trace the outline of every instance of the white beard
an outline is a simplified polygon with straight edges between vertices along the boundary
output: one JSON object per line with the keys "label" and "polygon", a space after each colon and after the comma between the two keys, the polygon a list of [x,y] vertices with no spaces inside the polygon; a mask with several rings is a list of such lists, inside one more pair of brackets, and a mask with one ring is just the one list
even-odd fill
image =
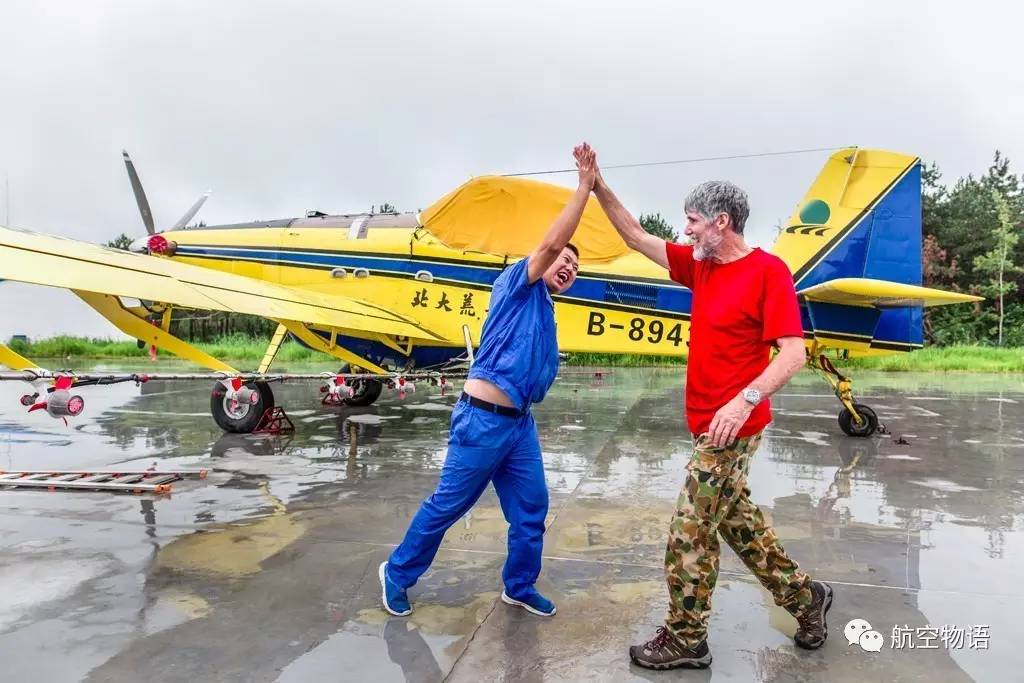
{"label": "white beard", "polygon": [[721,233],[710,233],[704,237],[701,243],[694,245],[693,258],[698,261],[706,260],[714,256],[723,240]]}

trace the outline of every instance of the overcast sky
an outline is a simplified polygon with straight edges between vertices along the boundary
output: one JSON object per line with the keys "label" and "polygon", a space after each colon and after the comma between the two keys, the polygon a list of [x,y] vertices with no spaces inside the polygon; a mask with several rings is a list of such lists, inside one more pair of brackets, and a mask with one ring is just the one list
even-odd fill
{"label": "overcast sky", "polygon": [[[567,167],[574,143],[589,140],[607,164],[849,145],[894,149],[938,162],[948,179],[985,170],[996,147],[1024,168],[1024,80],[1019,47],[1024,11],[1014,3],[981,2],[755,3],[517,1],[490,8],[479,2],[304,2],[299,10],[279,2],[3,2],[0,17],[0,176],[9,178],[11,225],[95,242],[144,232],[119,154],[124,147],[133,155],[159,226],[169,227],[205,188],[215,191],[198,217],[208,223],[287,217],[312,209],[353,213],[388,200],[402,210],[421,208],[473,175]],[[728,178],[747,188],[753,205],[747,234],[753,244],[769,247],[774,222],[787,218],[828,154],[815,154],[613,171],[605,175],[633,212],[659,212],[680,226],[681,202],[690,186],[707,178]],[[71,295],[0,283],[0,337],[61,331],[111,335],[114,330]],[[545,177],[568,185],[572,175]]]}

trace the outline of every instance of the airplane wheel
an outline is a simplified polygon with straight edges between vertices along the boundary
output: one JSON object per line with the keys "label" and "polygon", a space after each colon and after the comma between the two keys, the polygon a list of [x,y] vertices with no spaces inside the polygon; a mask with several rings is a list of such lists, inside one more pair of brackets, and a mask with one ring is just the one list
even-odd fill
{"label": "airplane wheel", "polygon": [[[343,404],[356,407],[364,407],[372,405],[380,396],[383,390],[383,383],[377,380],[352,380],[350,384],[353,390],[353,396],[343,399]],[[339,374],[347,374],[353,372],[351,364],[346,364],[339,369]]]}
{"label": "airplane wheel", "polygon": [[363,407],[372,405],[380,396],[383,390],[383,384],[380,380],[367,379],[363,380],[354,380],[352,385],[353,391],[353,396],[344,399],[344,403],[350,406]]}
{"label": "airplane wheel", "polygon": [[255,404],[242,404],[228,399],[226,389],[221,382],[216,382],[211,393],[211,413],[216,424],[226,432],[235,433],[251,433],[257,426],[264,413],[275,405],[273,393],[269,385],[265,382],[248,382],[245,386],[257,390],[259,397]]}
{"label": "airplane wheel", "polygon": [[838,417],[839,424],[844,433],[850,436],[857,437],[869,437],[878,429],[878,418],[874,411],[866,405],[854,403],[854,406],[857,412],[864,420],[862,424],[857,424],[853,417],[852,413],[844,407]]}

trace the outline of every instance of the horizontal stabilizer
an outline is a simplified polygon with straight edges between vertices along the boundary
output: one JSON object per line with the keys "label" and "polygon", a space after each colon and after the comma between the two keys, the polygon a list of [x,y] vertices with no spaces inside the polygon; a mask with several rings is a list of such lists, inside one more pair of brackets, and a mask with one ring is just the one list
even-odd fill
{"label": "horizontal stabilizer", "polygon": [[828,281],[796,292],[809,301],[862,307],[887,308],[926,307],[980,301],[981,297],[889,281],[864,278],[841,278]]}

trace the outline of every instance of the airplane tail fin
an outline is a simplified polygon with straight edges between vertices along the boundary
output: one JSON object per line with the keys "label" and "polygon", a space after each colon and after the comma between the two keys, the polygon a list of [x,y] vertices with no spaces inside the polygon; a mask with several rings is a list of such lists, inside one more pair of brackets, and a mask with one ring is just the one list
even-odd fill
{"label": "airplane tail fin", "polygon": [[861,351],[909,351],[923,344],[922,306],[978,300],[974,297],[922,288],[921,167],[919,158],[886,151],[846,148],[832,155],[783,229],[772,251],[789,265],[804,305],[805,329],[812,329],[816,338],[826,342],[841,342],[843,347]]}
{"label": "airplane tail fin", "polygon": [[915,285],[921,285],[921,230],[920,163],[918,158],[884,151],[847,148],[832,155],[809,189],[777,240],[773,252],[789,265],[798,291],[832,279],[853,277],[879,279]]}

